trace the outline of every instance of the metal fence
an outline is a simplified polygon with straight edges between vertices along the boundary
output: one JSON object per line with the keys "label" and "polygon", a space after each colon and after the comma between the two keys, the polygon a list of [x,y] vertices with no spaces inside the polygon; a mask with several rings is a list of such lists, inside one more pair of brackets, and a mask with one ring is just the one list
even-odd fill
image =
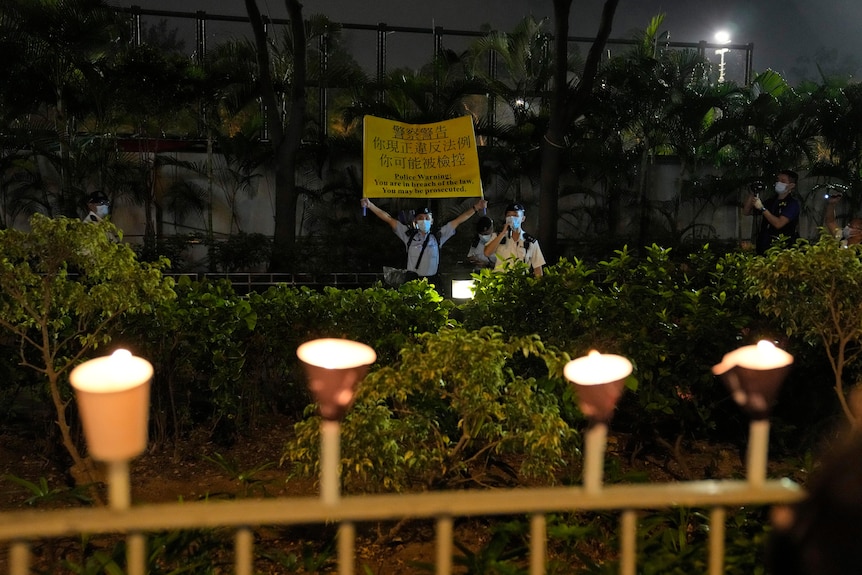
{"label": "metal fence", "polygon": [[164,275],[176,278],[183,277],[188,277],[194,281],[211,280],[225,280],[231,283],[235,292],[241,295],[265,290],[275,286],[306,287],[314,289],[322,289],[325,285],[341,289],[367,288],[384,279],[382,273],[360,272],[356,273],[344,272],[335,273],[165,273]]}
{"label": "metal fence", "polygon": [[[390,69],[403,67],[417,70],[434,59],[444,47],[459,53],[464,51],[472,41],[485,34],[478,31],[451,29],[435,26],[425,28],[394,26],[382,22],[375,24],[338,23],[340,29],[350,37],[351,53],[368,76],[381,83]],[[249,19],[243,16],[213,14],[202,11],[188,12],[141,9],[140,5],[118,10],[129,15],[134,42],[144,42],[145,27],[158,27],[163,20],[172,29],[178,31],[178,37],[193,38],[193,49],[189,55],[202,62],[211,45],[237,38],[249,37],[251,31]],[[669,50],[694,50],[713,63],[716,82],[731,81],[746,85],[751,81],[754,45],[750,43],[681,42],[665,40],[659,48]],[[319,138],[326,136],[329,92],[336,88],[322,83],[314,87],[318,92],[317,124],[321,127]],[[605,53],[607,57],[638,43],[635,39],[608,39]],[[319,39],[317,47],[320,70],[326,70],[330,55],[330,45],[325,35]],[[586,54],[594,39],[590,37],[570,36],[568,40],[570,49]],[[492,78],[497,77],[498,62],[492,51],[488,56],[487,71]],[[290,20],[263,17],[267,28],[288,26]],[[489,106],[487,114],[495,114],[494,106]]]}
{"label": "metal fence", "polygon": [[635,575],[638,563],[637,536],[639,514],[645,510],[685,507],[709,510],[709,552],[704,559],[709,575],[724,574],[725,525],[728,508],[792,503],[800,499],[802,492],[797,485],[787,480],[767,481],[758,486],[746,481],[727,480],[660,484],[608,486],[595,492],[579,487],[450,491],[414,494],[371,495],[343,497],[335,505],[313,497],[223,501],[206,501],[134,506],[127,509],[100,508],[0,513],[0,539],[9,545],[9,574],[28,575],[30,571],[30,542],[37,539],[113,533],[126,534],[128,575],[146,574],[147,532],[225,527],[234,529],[234,567],[236,575],[251,575],[254,571],[254,526],[271,526],[339,524],[337,548],[339,575],[353,575],[356,568],[356,525],[361,522],[395,520],[405,518],[432,519],[435,525],[436,547],[435,573],[441,575],[453,573],[453,535],[455,518],[483,516],[528,516],[530,525],[529,574],[540,575],[547,571],[547,514],[583,511],[611,511],[619,514],[620,570],[621,575]]}

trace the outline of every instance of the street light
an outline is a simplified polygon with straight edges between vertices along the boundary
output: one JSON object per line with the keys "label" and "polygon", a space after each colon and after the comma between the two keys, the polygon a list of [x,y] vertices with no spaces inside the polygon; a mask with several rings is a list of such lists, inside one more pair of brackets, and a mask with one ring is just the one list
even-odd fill
{"label": "street light", "polygon": [[[715,53],[720,56],[719,70],[718,83],[723,83],[725,80],[725,71],[726,69],[725,54],[729,52],[729,48],[724,47],[722,48],[716,49]],[[731,40],[730,35],[726,30],[721,30],[715,33],[715,41],[720,44],[728,44]]]}

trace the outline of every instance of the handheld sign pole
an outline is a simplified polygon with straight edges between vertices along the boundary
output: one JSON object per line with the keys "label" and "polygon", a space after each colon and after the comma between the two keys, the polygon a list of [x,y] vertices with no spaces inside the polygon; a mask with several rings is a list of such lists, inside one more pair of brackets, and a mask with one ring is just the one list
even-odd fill
{"label": "handheld sign pole", "polygon": [[[482,200],[485,200],[484,195],[484,188],[480,177],[479,187],[480,185],[480,196]],[[483,216],[487,215],[487,204],[483,209]]]}

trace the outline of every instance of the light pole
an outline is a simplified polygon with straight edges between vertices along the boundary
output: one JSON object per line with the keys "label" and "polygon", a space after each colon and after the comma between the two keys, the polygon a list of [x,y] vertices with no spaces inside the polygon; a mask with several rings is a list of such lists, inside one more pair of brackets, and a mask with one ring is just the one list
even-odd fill
{"label": "light pole", "polygon": [[[720,56],[719,70],[718,83],[723,83],[725,80],[725,68],[726,70],[725,54],[729,52],[729,48],[724,47],[716,49],[715,53]],[[715,33],[715,41],[720,44],[729,44],[731,39],[727,31],[722,30]]]}

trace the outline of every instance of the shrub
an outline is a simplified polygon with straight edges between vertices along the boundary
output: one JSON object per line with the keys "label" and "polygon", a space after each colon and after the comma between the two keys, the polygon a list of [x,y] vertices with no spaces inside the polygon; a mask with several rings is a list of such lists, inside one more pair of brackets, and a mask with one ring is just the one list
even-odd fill
{"label": "shrub", "polygon": [[776,321],[788,336],[799,335],[807,346],[820,346],[825,353],[834,376],[833,388],[843,413],[849,422],[858,425],[859,413],[854,414],[849,399],[850,391],[846,387],[845,380],[849,370],[857,367],[862,345],[862,246],[855,245],[844,249],[826,233],[818,243],[800,241],[793,249],[771,250],[763,257],[754,259],[747,265],[746,285],[748,292],[756,301],[759,310]]}
{"label": "shrub", "polygon": [[90,353],[110,341],[109,327],[125,313],[150,313],[153,308],[174,297],[171,278],[162,278],[161,270],[168,262],[140,263],[129,246],[117,241],[122,233],[108,221],[95,224],[67,218],[50,218],[37,214],[30,219],[31,231],[0,230],[0,327],[17,339],[21,363],[46,378],[57,424],[65,447],[73,462],[72,470],[78,483],[91,483],[96,476],[91,461],[81,455],[67,419],[67,407],[72,396],[66,378],[72,368]]}
{"label": "shrub", "polygon": [[249,301],[259,321],[249,346],[254,359],[249,362],[245,378],[259,383],[269,401],[300,414],[308,401],[304,377],[298,366],[295,349],[303,342],[322,337],[346,338],[366,343],[376,350],[379,363],[388,364],[395,361],[402,347],[422,333],[435,332],[446,324],[451,303],[446,302],[425,282],[408,282],[397,291],[379,286],[369,288],[344,290],[328,287],[318,292],[305,287],[297,288],[285,285],[274,287],[261,294],[249,294]]}
{"label": "shrub", "polygon": [[[518,454],[521,474],[552,482],[555,471],[566,462],[564,454],[570,452],[575,434],[559,415],[559,398],[544,391],[534,378],[523,377],[510,367],[515,355],[540,357],[547,363],[547,377],[561,379],[561,366],[567,357],[545,347],[537,336],[505,338],[497,329],[486,327],[475,332],[453,327],[421,335],[418,341],[403,348],[400,361],[371,372],[360,386],[355,403],[343,422],[341,433],[344,488],[368,491],[451,487],[465,483],[488,485],[500,482],[505,474],[492,472],[504,468],[500,454]],[[291,462],[296,474],[313,477],[318,471],[320,417],[315,415],[296,424],[297,437],[286,446],[282,460]]]}
{"label": "shrub", "polygon": [[177,440],[193,426],[205,425],[228,435],[248,422],[259,400],[245,377],[248,342],[256,324],[256,315],[248,301],[236,295],[228,281],[196,282],[182,275],[175,288],[177,299],[161,303],[150,314],[128,314],[115,338],[127,340],[140,349],[140,355],[150,358],[154,366],[154,376],[151,390],[152,422],[155,429],[153,437],[156,441]]}
{"label": "shrub", "polygon": [[498,274],[485,272],[478,276],[475,299],[463,307],[465,327],[475,328],[482,324],[497,325],[508,335],[540,334],[543,340],[578,357],[593,348],[605,353],[618,353],[632,360],[636,378],[631,379],[633,394],[624,395],[615,427],[649,435],[705,434],[726,418],[727,412],[717,415],[713,411],[726,400],[727,393],[716,383],[710,368],[728,351],[739,345],[740,333],[752,323],[753,306],[743,295],[737,254],[717,255],[706,248],[682,258],[673,259],[671,250],[654,245],[646,249],[646,256],[638,259],[626,249],[618,250],[615,257],[591,267],[580,260],[562,261],[547,268],[541,279],[518,273]]}

